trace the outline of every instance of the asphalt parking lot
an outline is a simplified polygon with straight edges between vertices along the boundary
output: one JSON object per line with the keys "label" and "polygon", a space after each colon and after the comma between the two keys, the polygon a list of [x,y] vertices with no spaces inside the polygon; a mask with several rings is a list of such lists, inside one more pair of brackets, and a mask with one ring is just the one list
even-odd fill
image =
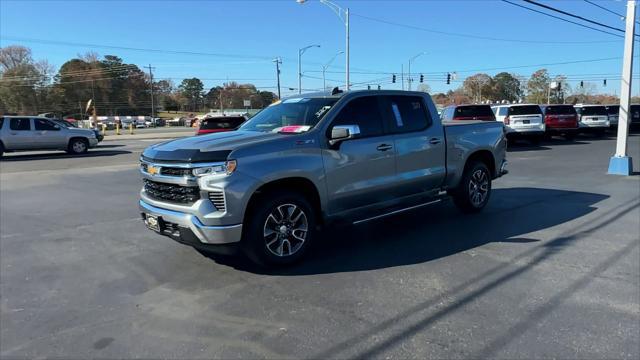
{"label": "asphalt parking lot", "polygon": [[[483,213],[464,217],[450,204],[438,205],[365,225],[328,230],[308,261],[290,269],[264,272],[236,259],[212,258],[146,230],[138,215],[137,196],[141,183],[136,168],[140,151],[158,139],[107,141],[84,157],[70,157],[63,153],[10,154],[0,164],[0,357],[5,358],[63,357],[68,358],[579,358],[640,358],[640,176],[622,177],[606,175],[608,160],[615,148],[615,140],[585,137],[573,142],[554,140],[533,148],[523,143],[509,150],[510,174],[496,181],[491,201]],[[636,170],[640,168],[640,136],[635,134],[628,141]]]}

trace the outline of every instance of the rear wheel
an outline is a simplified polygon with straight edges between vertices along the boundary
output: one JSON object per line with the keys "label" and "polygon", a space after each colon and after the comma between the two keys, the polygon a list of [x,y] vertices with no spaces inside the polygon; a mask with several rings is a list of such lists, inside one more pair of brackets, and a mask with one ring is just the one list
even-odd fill
{"label": "rear wheel", "polygon": [[453,201],[460,210],[465,213],[473,213],[481,211],[485,207],[489,200],[491,193],[491,175],[487,166],[482,162],[473,162],[467,166],[464,173],[460,184],[453,194]]}
{"label": "rear wheel", "polygon": [[70,141],[68,147],[67,152],[73,154],[82,154],[87,152],[89,147],[88,141],[85,139],[79,138],[75,138]]}
{"label": "rear wheel", "polygon": [[316,217],[315,211],[308,201],[300,194],[278,191],[266,195],[254,203],[255,209],[248,216],[247,226],[243,232],[243,251],[251,260],[260,265],[267,266],[292,264],[303,257],[315,237]]}

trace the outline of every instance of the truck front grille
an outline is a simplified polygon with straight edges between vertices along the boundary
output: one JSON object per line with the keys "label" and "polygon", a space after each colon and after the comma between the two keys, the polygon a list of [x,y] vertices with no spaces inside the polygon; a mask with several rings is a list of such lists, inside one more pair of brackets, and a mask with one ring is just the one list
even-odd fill
{"label": "truck front grille", "polygon": [[192,204],[200,198],[198,187],[190,187],[172,184],[156,182],[144,178],[144,186],[146,194],[150,197],[157,200],[183,204]]}
{"label": "truck front grille", "polygon": [[226,211],[226,205],[223,191],[216,191],[212,192],[209,192],[208,195],[209,198],[213,203],[217,210],[222,212]]}
{"label": "truck front grille", "polygon": [[190,168],[178,168],[166,167],[162,167],[160,171],[161,176],[162,175],[169,176],[175,176],[179,177],[186,176],[192,176],[192,169]]}

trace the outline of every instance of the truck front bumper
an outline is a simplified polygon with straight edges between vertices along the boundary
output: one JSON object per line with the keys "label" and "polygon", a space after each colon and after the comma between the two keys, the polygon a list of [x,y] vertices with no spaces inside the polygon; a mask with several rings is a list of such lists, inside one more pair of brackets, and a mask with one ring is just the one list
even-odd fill
{"label": "truck front bumper", "polygon": [[148,219],[151,217],[157,221],[156,232],[162,235],[168,236],[179,242],[198,247],[214,247],[218,245],[225,245],[236,244],[240,242],[242,231],[242,224],[215,226],[204,225],[195,215],[161,208],[151,205],[140,199],[139,206],[143,220],[149,228]]}

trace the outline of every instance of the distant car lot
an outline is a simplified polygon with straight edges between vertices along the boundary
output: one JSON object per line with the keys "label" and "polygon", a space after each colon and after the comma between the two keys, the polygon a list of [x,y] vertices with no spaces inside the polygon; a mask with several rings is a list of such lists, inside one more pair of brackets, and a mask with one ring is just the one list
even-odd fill
{"label": "distant car lot", "polygon": [[[359,227],[345,227],[324,235],[317,252],[306,264],[272,273],[259,272],[245,263],[196,255],[194,250],[148,233],[139,219],[136,201],[140,186],[137,160],[142,149],[158,140],[121,140],[102,144],[82,158],[72,158],[56,152],[42,159],[21,154],[9,154],[16,159],[1,164],[0,291],[3,295],[0,310],[0,357],[103,357],[248,358],[328,358],[416,357],[537,358],[552,353],[559,358],[638,358],[640,329],[639,240],[632,230],[640,227],[640,178],[605,175],[607,163],[615,146],[613,139],[579,136],[574,143],[555,138],[533,147],[521,142],[509,150],[510,174],[498,183],[486,213],[461,217],[452,205],[430,208]],[[640,154],[640,136],[630,136],[629,153]],[[47,177],[38,176],[45,169]]]}

